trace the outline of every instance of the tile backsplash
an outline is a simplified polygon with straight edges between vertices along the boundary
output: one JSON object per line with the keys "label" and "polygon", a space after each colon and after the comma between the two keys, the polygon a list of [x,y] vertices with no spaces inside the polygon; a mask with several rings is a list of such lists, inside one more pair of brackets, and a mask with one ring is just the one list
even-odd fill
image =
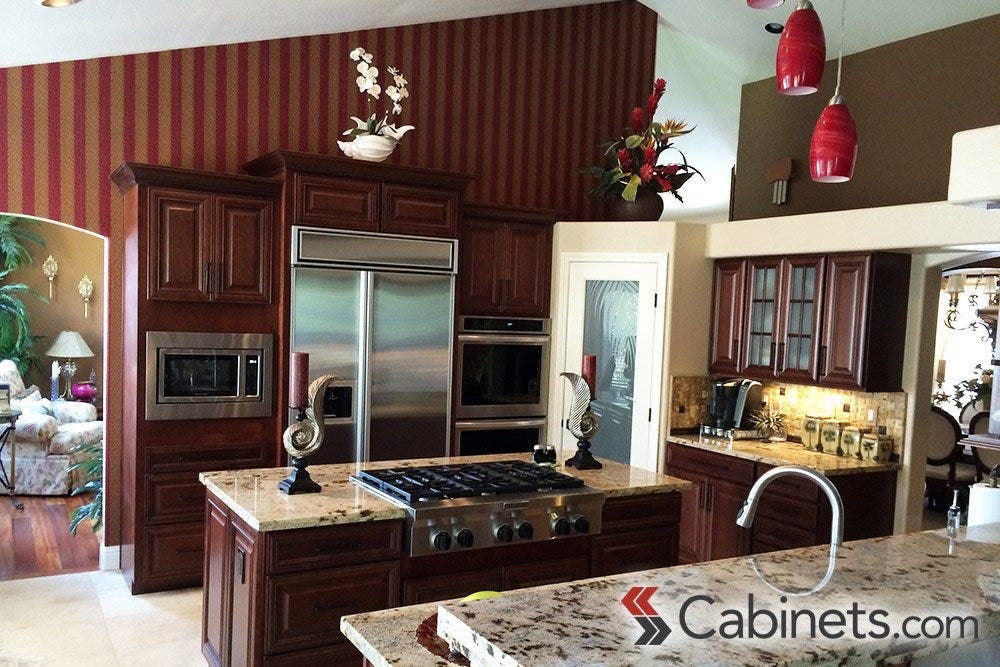
{"label": "tile backsplash", "polygon": [[[877,426],[884,426],[887,435],[893,437],[893,454],[902,453],[906,413],[906,396],[905,392],[870,393],[773,382],[765,382],[763,396],[771,407],[787,415],[789,434],[797,439],[805,416],[815,415],[849,421],[858,426],[870,426],[874,432]],[[670,422],[671,429],[697,428],[707,416],[710,393],[710,378],[706,376],[672,376]]]}

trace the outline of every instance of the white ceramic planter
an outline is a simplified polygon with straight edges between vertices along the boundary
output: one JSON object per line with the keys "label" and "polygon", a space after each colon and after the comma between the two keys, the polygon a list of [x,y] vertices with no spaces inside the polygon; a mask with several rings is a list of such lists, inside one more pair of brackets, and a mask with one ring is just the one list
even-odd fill
{"label": "white ceramic planter", "polygon": [[391,155],[398,143],[396,139],[379,135],[361,135],[356,137],[351,141],[337,141],[338,145],[347,156],[354,159],[377,162],[383,161]]}

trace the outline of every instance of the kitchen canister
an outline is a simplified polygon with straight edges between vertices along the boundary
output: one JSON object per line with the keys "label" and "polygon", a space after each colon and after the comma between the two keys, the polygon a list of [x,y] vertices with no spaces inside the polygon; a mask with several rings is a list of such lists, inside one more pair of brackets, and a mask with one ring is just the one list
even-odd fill
{"label": "kitchen canister", "polygon": [[972,526],[996,522],[1000,522],[1000,487],[991,487],[988,482],[982,482],[973,485],[970,490],[967,525]]}
{"label": "kitchen canister", "polygon": [[844,427],[849,425],[848,421],[832,420],[824,420],[820,422],[819,441],[815,449],[822,452],[837,455],[841,450],[841,436]]}
{"label": "kitchen canister", "polygon": [[861,436],[861,460],[884,462],[888,461],[893,447],[893,440],[892,436],[873,434],[869,433]]}
{"label": "kitchen canister", "polygon": [[819,436],[821,417],[810,415],[806,415],[802,422],[801,437],[802,443],[805,448],[811,450],[815,449],[819,441]]}
{"label": "kitchen canister", "polygon": [[866,427],[860,427],[852,425],[848,425],[842,429],[839,453],[844,456],[852,458],[861,459],[861,438],[871,430]]}

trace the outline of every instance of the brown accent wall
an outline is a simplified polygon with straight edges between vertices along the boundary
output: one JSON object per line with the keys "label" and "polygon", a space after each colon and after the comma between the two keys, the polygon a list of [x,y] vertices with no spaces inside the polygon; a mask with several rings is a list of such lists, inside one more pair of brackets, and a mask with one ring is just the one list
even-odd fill
{"label": "brown accent wall", "polygon": [[[843,92],[858,127],[859,141],[858,159],[853,180],[842,184],[812,183],[808,171],[809,142],[817,117],[832,95],[836,79],[836,60],[827,63],[821,90],[807,97],[789,97],[778,94],[774,78],[743,85],[732,219],[744,219],[946,200],[953,133],[1000,123],[1000,14],[896,42],[845,57],[843,65]],[[771,204],[771,186],[764,182],[763,169],[772,159],[791,154],[798,172],[789,185],[788,203],[778,206]],[[828,55],[835,54],[834,26],[827,25]]]}

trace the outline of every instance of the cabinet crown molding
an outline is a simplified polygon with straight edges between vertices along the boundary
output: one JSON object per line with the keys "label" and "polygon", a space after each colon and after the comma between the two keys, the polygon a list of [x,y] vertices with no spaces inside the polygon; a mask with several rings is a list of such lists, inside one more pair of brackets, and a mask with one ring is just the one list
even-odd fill
{"label": "cabinet crown molding", "polygon": [[123,195],[135,185],[154,184],[159,187],[171,187],[195,190],[208,191],[219,194],[242,194],[273,198],[281,197],[283,182],[274,178],[222,173],[132,162],[125,162],[112,172],[111,178]]}

